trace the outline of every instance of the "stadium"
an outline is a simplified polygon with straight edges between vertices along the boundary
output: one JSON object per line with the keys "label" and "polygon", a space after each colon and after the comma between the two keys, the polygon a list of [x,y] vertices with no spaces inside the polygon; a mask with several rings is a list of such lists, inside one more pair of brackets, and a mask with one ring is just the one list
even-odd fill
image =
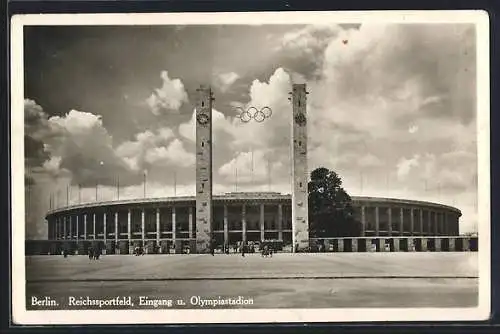
{"label": "stadium", "polygon": [[[46,219],[48,226],[48,241],[30,241],[26,248],[27,254],[60,254],[64,248],[70,253],[86,254],[89,245],[96,242],[101,245],[105,254],[132,254],[134,247],[144,247],[145,254],[187,253],[196,246],[196,201],[193,197],[152,198],[90,203],[59,208],[48,212]],[[459,236],[459,221],[461,214],[460,209],[436,203],[401,199],[353,196],[352,203],[356,220],[361,222],[362,230],[359,236],[354,237],[310,239],[311,251],[357,252],[384,251],[477,251],[477,238]],[[253,193],[229,193],[213,197],[213,215],[212,236],[218,249],[227,244],[236,250],[241,243],[256,245],[266,242],[275,242],[279,251],[290,251],[292,239],[291,195],[269,192]],[[312,245],[322,245],[314,250]]]}
{"label": "stadium", "polygon": [[[394,251],[460,251],[477,250],[477,238],[459,236],[459,226],[460,210],[443,204],[400,199],[365,197],[351,197],[355,221],[361,224],[359,236],[331,238],[311,238],[309,231],[308,193],[307,128],[306,97],[308,93],[305,84],[293,84],[290,99],[292,105],[293,121],[291,125],[291,194],[268,192],[251,193],[247,192],[213,195],[212,107],[213,95],[211,88],[203,86],[199,87],[196,109],[196,195],[191,197],[153,198],[92,203],[65,207],[50,211],[46,217],[48,228],[48,242],[26,242],[26,254],[50,254],[71,253],[86,254],[90,245],[97,247],[106,254],[129,254],[138,249],[148,254],[193,253],[208,253],[216,249],[251,250],[260,249],[263,244],[270,244],[274,250],[296,252],[330,251],[341,252]],[[250,114],[250,109],[241,112],[242,121],[247,122],[263,111],[255,109],[255,114]]]}

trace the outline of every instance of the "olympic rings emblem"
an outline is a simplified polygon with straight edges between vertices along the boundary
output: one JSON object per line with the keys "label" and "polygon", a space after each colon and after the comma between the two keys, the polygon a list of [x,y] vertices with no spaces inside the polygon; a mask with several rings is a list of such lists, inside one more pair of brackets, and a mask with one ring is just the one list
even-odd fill
{"label": "olympic rings emblem", "polygon": [[236,107],[240,112],[236,117],[240,118],[241,121],[245,123],[250,122],[252,119],[259,123],[260,123],[269,118],[272,116],[272,110],[271,108],[266,106],[260,109],[257,108],[252,106],[245,110],[244,108],[240,107]]}

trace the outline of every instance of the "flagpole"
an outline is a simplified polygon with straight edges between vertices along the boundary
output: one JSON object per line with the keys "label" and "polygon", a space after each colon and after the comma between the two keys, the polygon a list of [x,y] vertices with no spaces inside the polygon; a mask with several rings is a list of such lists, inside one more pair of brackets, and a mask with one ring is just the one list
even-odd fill
{"label": "flagpole", "polygon": [[120,179],[118,174],[117,176],[117,200],[119,200],[120,196]]}
{"label": "flagpole", "polygon": [[267,161],[268,169],[267,167],[268,171],[268,190],[270,193],[271,189],[271,169],[270,158],[268,157]]}
{"label": "flagpole", "polygon": [[143,174],[144,178],[143,181],[144,185],[144,189],[143,190],[144,194],[143,195],[145,199],[146,197],[146,181],[147,183],[146,178],[146,172],[145,170]]}
{"label": "flagpole", "polygon": [[174,198],[176,195],[176,188],[177,184],[176,179],[176,173],[175,170],[173,176],[174,180],[173,178],[174,184]]}
{"label": "flagpole", "polygon": [[239,191],[238,190],[238,169],[237,164],[238,160],[238,156],[236,156],[235,161],[235,192]]}
{"label": "flagpole", "polygon": [[364,173],[360,172],[360,192],[362,196],[363,193],[363,174]]}
{"label": "flagpole", "polygon": [[251,183],[253,187],[254,184],[254,151],[252,146],[251,151]]}

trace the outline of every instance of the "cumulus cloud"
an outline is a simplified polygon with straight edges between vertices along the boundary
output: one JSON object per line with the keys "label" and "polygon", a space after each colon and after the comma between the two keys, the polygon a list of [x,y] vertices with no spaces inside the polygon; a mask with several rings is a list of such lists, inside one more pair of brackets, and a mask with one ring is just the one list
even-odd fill
{"label": "cumulus cloud", "polygon": [[100,116],[91,113],[72,110],[64,116],[53,116],[48,120],[51,131],[51,136],[45,139],[45,150],[50,154],[51,158],[44,166],[52,173],[56,173],[55,168],[65,169],[71,172],[73,176],[73,182],[83,185],[92,185],[96,183],[96,180],[104,184],[114,182],[114,174],[121,173],[127,175],[130,171],[124,162],[115,154],[112,137],[104,127]]}
{"label": "cumulus cloud", "polygon": [[[256,64],[237,66],[233,64],[221,69],[214,82],[222,94],[217,93],[213,118],[215,188],[221,191],[232,190],[236,167],[240,175],[241,191],[265,187],[268,161],[273,171],[272,177],[274,186],[289,185],[290,165],[290,127],[292,107],[288,99],[292,83],[308,83],[308,169],[323,166],[334,169],[343,177],[345,187],[354,195],[395,196],[444,201],[433,197],[438,191],[457,201],[456,206],[465,207],[472,220],[474,211],[471,200],[475,195],[474,180],[477,176],[476,127],[476,85],[474,28],[470,25],[393,24],[389,25],[364,25],[349,29],[343,26],[303,26],[284,34],[277,48],[259,50]],[[151,183],[171,184],[171,172],[177,169],[180,182],[187,184],[193,179],[195,124],[194,112],[187,121],[182,114],[169,119],[168,127],[156,124],[146,131],[142,129],[131,139],[113,146],[111,137],[102,125],[102,121],[90,115],[77,114],[82,124],[73,124],[71,118],[76,115],[65,115],[57,122],[51,121],[33,101],[26,101],[28,124],[37,124],[36,130],[30,129],[33,150],[48,153],[50,158],[41,156],[47,170],[75,169],[88,170],[88,165],[103,159],[114,161],[127,173],[137,173],[144,169],[150,170],[148,177]],[[153,114],[173,116],[188,100],[183,81],[169,78],[168,72],[162,72],[162,84],[147,100]],[[269,106],[273,112],[273,116],[261,123],[254,122],[242,123],[228,105],[244,108]],[[248,164],[252,150],[255,154],[253,175]],[[91,168],[87,177],[76,175],[78,179],[89,179],[97,172]],[[141,191],[139,177],[130,188]],[[72,137],[83,139],[82,150],[78,144]],[[91,148],[97,141],[101,147],[94,152]],[[56,137],[46,141],[47,133]],[[69,144],[62,142],[61,138],[69,138]],[[238,43],[236,32],[231,38]]]}
{"label": "cumulus cloud", "polygon": [[236,72],[225,72],[227,73],[222,73],[216,76],[215,83],[216,85],[223,93],[227,91],[240,77]]}
{"label": "cumulus cloud", "polygon": [[175,139],[166,147],[157,147],[153,148],[146,152],[145,160],[148,164],[160,166],[171,165],[180,167],[185,168],[189,167],[193,167],[195,163],[195,155],[186,151],[183,144],[179,139]]}
{"label": "cumulus cloud", "polygon": [[289,51],[311,55],[316,55],[318,51],[322,50],[329,44],[330,40],[340,33],[343,30],[341,26],[337,25],[309,25],[289,32],[284,35],[278,48],[283,48]]}
{"label": "cumulus cloud", "polygon": [[130,169],[137,171],[141,171],[150,169],[154,167],[163,167],[167,166],[176,167],[187,167],[194,166],[194,162],[195,158],[193,153],[187,152],[182,141],[176,138],[174,132],[169,128],[164,127],[154,131],[147,130],[136,135],[134,140],[124,142],[116,148],[117,155],[126,161]]}
{"label": "cumulus cloud", "polygon": [[188,97],[184,87],[184,85],[180,79],[170,79],[167,71],[161,71],[162,87],[154,91],[146,101],[152,113],[158,115],[173,111],[178,111],[183,103],[188,102]]}
{"label": "cumulus cloud", "polygon": [[48,121],[48,115],[44,112],[42,107],[33,100],[29,99],[24,99],[24,134],[25,164],[29,167],[33,167],[40,166],[45,160],[49,158],[48,154],[44,148],[44,138],[50,135],[50,129]]}
{"label": "cumulus cloud", "polygon": [[397,165],[397,175],[399,179],[401,179],[405,178],[413,167],[418,167],[419,165],[419,161],[420,157],[418,154],[410,158],[401,158]]}
{"label": "cumulus cloud", "polygon": [[271,177],[276,176],[287,167],[280,161],[272,161],[273,151],[263,150],[255,150],[257,151],[241,152],[232,159],[219,168],[218,173],[228,181],[232,182],[237,176],[238,182],[245,183],[255,183],[260,184],[268,182]]}

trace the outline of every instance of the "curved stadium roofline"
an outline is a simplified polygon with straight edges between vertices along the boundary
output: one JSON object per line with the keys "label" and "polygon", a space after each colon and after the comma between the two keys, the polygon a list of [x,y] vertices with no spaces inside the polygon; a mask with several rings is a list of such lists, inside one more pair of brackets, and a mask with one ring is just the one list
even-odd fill
{"label": "curved stadium roofline", "polygon": [[[91,202],[62,207],[48,211],[46,217],[58,213],[75,210],[108,206],[142,205],[160,203],[178,203],[196,201],[196,196],[176,196],[174,197],[138,198],[134,199]],[[449,210],[455,212],[460,216],[462,215],[461,211],[457,208],[450,206],[433,202],[383,197],[357,196],[351,196],[352,201],[354,206],[359,206],[360,203],[398,204],[407,205],[422,206],[432,208],[436,208]],[[232,192],[224,194],[212,196],[214,201],[226,200],[233,201],[256,200],[282,200],[284,201],[291,200],[291,194],[282,194],[278,192]]]}

